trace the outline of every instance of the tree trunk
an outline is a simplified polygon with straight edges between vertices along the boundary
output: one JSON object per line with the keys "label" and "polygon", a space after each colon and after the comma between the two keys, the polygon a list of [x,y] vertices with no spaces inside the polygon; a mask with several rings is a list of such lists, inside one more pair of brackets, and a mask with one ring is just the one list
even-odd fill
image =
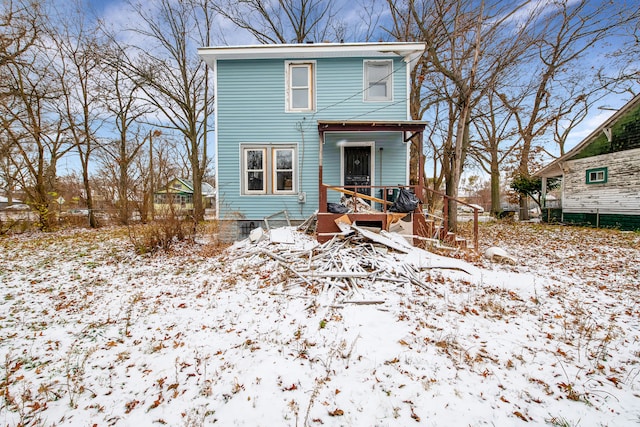
{"label": "tree trunk", "polygon": [[128,154],[121,149],[121,158],[119,164],[118,194],[119,223],[123,225],[127,225],[129,221],[129,214],[128,189],[128,164],[122,159]]}
{"label": "tree trunk", "polygon": [[491,156],[490,175],[491,203],[491,212],[492,216],[497,217],[501,210],[500,195],[500,172],[498,160],[498,153],[493,151]]}

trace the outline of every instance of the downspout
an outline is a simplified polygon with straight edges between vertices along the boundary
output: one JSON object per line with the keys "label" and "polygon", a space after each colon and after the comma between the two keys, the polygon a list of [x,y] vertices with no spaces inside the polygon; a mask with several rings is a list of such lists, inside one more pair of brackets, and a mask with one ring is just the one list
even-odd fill
{"label": "downspout", "polygon": [[301,145],[300,162],[300,166],[298,169],[298,202],[300,206],[300,215],[303,215],[304,203],[306,203],[306,194],[302,190],[302,181],[304,162],[305,141],[304,138],[304,130],[302,122],[298,122],[297,125],[299,129],[298,129],[301,135]]}

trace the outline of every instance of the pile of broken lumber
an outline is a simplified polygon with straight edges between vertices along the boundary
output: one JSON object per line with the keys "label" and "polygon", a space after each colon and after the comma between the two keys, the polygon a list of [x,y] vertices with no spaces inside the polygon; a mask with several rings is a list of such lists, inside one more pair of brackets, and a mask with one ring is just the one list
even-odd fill
{"label": "pile of broken lumber", "polygon": [[393,233],[379,234],[351,225],[352,232],[321,244],[311,237],[291,227],[286,227],[253,233],[253,238],[238,242],[227,250],[225,262],[230,262],[237,271],[254,273],[257,287],[274,286],[274,291],[298,295],[317,294],[321,292],[331,292],[342,298],[342,302],[361,303],[376,303],[369,301],[349,301],[350,298],[357,298],[361,289],[365,289],[375,283],[377,288],[395,288],[399,286],[412,285],[435,295],[442,294],[432,282],[433,270],[453,270],[465,276],[477,276],[477,268],[463,261],[434,254],[422,249],[413,247],[401,236]]}

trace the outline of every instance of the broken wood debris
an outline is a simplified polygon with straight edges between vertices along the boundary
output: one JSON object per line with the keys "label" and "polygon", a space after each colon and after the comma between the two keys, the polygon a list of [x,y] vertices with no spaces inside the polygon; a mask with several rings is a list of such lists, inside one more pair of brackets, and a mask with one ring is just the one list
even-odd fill
{"label": "broken wood debris", "polygon": [[338,236],[322,244],[305,234],[292,228],[296,243],[292,244],[271,241],[267,234],[259,241],[244,240],[228,249],[226,260],[238,264],[234,267],[242,271],[256,271],[256,286],[274,286],[273,292],[305,295],[331,291],[345,304],[363,305],[368,304],[384,304],[383,300],[374,299],[370,301],[361,294],[374,283],[394,289],[403,286],[411,285],[441,297],[440,291],[429,281],[432,269],[451,269],[473,274],[472,267],[461,261],[440,256],[412,246],[401,236],[393,233],[378,234],[354,225],[348,225],[353,232],[348,236]]}

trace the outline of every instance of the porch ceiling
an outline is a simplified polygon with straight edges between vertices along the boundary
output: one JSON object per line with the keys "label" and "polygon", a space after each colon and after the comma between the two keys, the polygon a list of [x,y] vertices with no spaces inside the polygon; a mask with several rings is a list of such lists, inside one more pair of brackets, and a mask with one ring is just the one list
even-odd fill
{"label": "porch ceiling", "polygon": [[330,132],[359,131],[369,132],[382,131],[407,132],[418,133],[423,132],[427,122],[419,121],[354,121],[344,120],[342,121],[318,121],[318,129],[319,133]]}

